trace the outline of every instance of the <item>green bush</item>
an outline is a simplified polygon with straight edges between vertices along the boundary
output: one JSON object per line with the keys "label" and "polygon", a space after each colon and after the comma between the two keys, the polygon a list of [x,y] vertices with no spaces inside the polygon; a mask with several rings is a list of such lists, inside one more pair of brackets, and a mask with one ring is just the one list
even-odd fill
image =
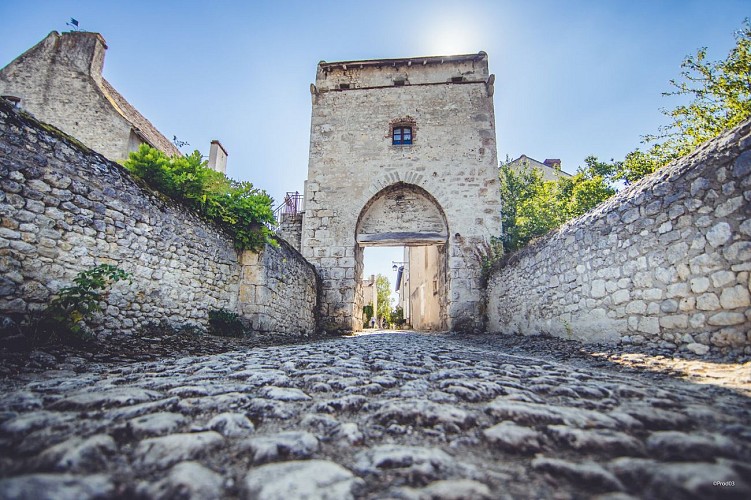
{"label": "green bush", "polygon": [[32,344],[38,345],[50,342],[66,341],[70,342],[85,341],[93,339],[93,335],[87,323],[94,313],[101,311],[101,303],[105,300],[111,285],[122,280],[130,280],[130,274],[115,266],[107,264],[100,264],[89,270],[80,272],[73,281],[73,285],[61,289],[57,297],[53,298],[48,307],[36,316],[31,318],[23,328]]}
{"label": "green bush", "polygon": [[187,206],[226,229],[234,238],[235,246],[239,249],[259,250],[266,243],[275,244],[271,237],[272,233],[266,225],[274,222],[272,198],[262,190],[253,187],[252,183],[232,180],[221,173],[208,168],[198,151],[184,157],[169,158],[163,153],[143,143],[138,151],[131,153],[129,159],[123,164],[126,168],[150,187]]}
{"label": "green bush", "polygon": [[209,310],[209,333],[216,336],[235,337],[242,337],[247,333],[244,325],[241,320],[239,315],[230,311],[223,309]]}

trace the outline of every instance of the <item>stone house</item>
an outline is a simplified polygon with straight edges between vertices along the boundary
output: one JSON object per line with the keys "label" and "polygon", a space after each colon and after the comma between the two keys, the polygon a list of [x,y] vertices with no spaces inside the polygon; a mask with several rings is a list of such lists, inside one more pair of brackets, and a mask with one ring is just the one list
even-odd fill
{"label": "stone house", "polygon": [[548,181],[555,181],[561,178],[571,177],[571,175],[561,170],[561,159],[545,159],[544,162],[540,162],[525,155],[521,155],[520,157],[508,163],[513,171],[518,172],[524,169],[533,169],[539,171],[542,175],[543,180]]}
{"label": "stone house", "polygon": [[77,31],[60,33],[53,31],[41,41],[0,70],[0,94],[40,120],[51,124],[113,161],[123,161],[144,142],[171,156],[180,154],[180,150],[140,113],[103,77],[102,72],[107,45],[101,34]]}

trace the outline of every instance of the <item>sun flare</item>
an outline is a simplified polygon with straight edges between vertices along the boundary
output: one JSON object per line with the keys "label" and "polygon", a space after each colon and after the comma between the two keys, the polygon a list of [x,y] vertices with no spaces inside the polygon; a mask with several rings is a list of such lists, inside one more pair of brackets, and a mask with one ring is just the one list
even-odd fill
{"label": "sun flare", "polygon": [[424,46],[427,51],[426,55],[452,55],[478,52],[481,49],[479,31],[474,29],[470,28],[471,24],[465,21],[460,17],[444,17],[434,22],[426,24],[426,28],[423,38]]}

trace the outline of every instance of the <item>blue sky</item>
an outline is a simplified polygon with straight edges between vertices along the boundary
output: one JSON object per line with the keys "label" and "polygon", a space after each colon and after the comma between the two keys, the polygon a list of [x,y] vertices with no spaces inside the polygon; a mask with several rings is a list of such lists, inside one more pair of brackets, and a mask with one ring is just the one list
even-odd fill
{"label": "blue sky", "polygon": [[[652,133],[666,121],[659,108],[675,106],[676,101],[661,96],[671,78],[679,77],[682,58],[707,45],[710,59],[724,58],[734,43],[732,34],[751,13],[749,0],[639,0],[389,1],[155,1],[69,1],[1,0],[0,14],[3,24],[0,40],[0,67],[43,39],[51,30],[65,31],[68,19],[75,16],[84,30],[100,32],[109,44],[104,71],[105,77],[169,138],[175,135],[206,154],[211,139],[219,139],[229,152],[228,176],[252,182],[281,201],[285,191],[302,191],[307,169],[311,104],[309,90],[318,62],[477,52],[484,49],[489,55],[490,71],[496,74],[495,108],[499,159],[525,154],[539,160],[561,158],[564,170],[574,172],[587,155],[619,159],[639,145],[641,135]],[[365,271],[391,274],[389,257],[383,257],[383,269]]]}

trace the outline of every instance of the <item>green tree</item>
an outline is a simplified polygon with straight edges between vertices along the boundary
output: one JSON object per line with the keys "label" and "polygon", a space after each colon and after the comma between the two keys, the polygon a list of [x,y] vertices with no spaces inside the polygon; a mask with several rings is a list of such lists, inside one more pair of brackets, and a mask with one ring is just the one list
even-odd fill
{"label": "green tree", "polygon": [[376,278],[377,302],[377,318],[380,322],[384,318],[387,323],[391,321],[390,315],[391,309],[390,297],[391,295],[391,286],[387,277],[380,274],[378,274]]}
{"label": "green tree", "polygon": [[662,95],[688,97],[691,101],[662,112],[670,118],[669,124],[660,128],[658,134],[644,136],[644,142],[651,145],[647,151],[636,150],[627,156],[621,166],[620,178],[629,184],[685,155],[702,143],[743,122],[751,116],[751,23],[746,18],[741,29],[734,34],[736,44],[725,59],[720,61],[707,61],[707,47],[698,49],[695,55],[687,56],[682,63],[681,79],[669,81],[673,90]]}
{"label": "green tree", "polygon": [[521,200],[517,209],[517,240],[513,246],[517,248],[525,245],[534,238],[542,235],[557,227],[565,221],[565,206],[561,202],[561,190],[557,181],[543,181],[537,185],[530,198]]}
{"label": "green tree", "polygon": [[372,304],[368,304],[363,307],[363,327],[366,328],[370,327],[370,321],[373,316],[373,308]]}
{"label": "green tree", "polygon": [[594,157],[587,157],[585,167],[580,167],[576,175],[562,178],[556,181],[543,181],[541,171],[526,169],[515,171],[507,163],[501,166],[500,172],[502,207],[502,221],[504,233],[501,239],[503,243],[505,251],[514,251],[524,246],[531,240],[546,233],[567,221],[584,213],[614,194],[615,190],[608,184],[614,177],[617,170],[617,164],[601,162]]}
{"label": "green tree", "polygon": [[747,18],[742,29],[735,34],[736,44],[724,61],[706,61],[706,47],[683,61],[682,80],[669,82],[676,89],[663,95],[691,96],[691,101],[664,113],[671,118],[671,123],[660,129],[660,134],[643,138],[651,146],[647,151],[636,150],[626,155],[623,161],[602,162],[592,155],[585,159],[585,166],[579,168],[574,176],[553,181],[543,181],[540,172],[525,170],[514,172],[507,162],[500,169],[503,235],[502,239],[505,251],[513,251],[524,246],[531,240],[590,210],[614,194],[619,183],[632,183],[693,150],[696,146],[751,117],[751,25]]}
{"label": "green tree", "polygon": [[613,163],[601,162],[595,156],[590,156],[585,159],[585,166],[579,168],[574,176],[561,178],[557,181],[558,187],[558,202],[563,213],[563,222],[572,218],[580,216],[615,194],[616,190],[611,185],[617,178],[620,163]]}
{"label": "green tree", "polygon": [[500,180],[500,194],[502,202],[501,214],[503,233],[501,239],[505,251],[513,251],[527,243],[528,239],[521,234],[527,231],[518,221],[520,207],[525,203],[534,198],[543,181],[541,173],[537,170],[525,169],[517,172],[511,168],[508,157],[506,163],[501,165],[499,176]]}
{"label": "green tree", "polygon": [[402,306],[396,306],[391,312],[390,316],[391,318],[391,322],[398,328],[402,328],[406,322],[404,318],[404,312]]}

